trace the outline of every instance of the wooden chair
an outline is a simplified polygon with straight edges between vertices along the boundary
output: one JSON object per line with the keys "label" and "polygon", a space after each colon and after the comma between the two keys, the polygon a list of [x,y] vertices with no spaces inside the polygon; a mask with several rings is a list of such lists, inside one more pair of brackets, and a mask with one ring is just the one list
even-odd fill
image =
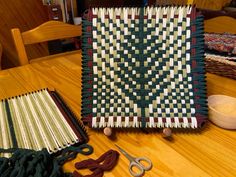
{"label": "wooden chair", "polygon": [[1,60],[2,62],[2,57],[3,49],[1,43],[0,44],[0,71],[2,67],[2,65],[1,67],[2,63]]}
{"label": "wooden chair", "polygon": [[74,37],[81,36],[82,32],[82,30],[81,25],[72,25],[57,21],[48,21],[37,27],[28,31],[22,32],[17,28],[12,29],[11,31],[16,49],[19,60],[19,64],[21,65],[25,65],[34,60],[34,59],[30,60],[28,59],[27,54],[25,49],[25,45],[34,44],[49,41],[60,39],[70,38]]}

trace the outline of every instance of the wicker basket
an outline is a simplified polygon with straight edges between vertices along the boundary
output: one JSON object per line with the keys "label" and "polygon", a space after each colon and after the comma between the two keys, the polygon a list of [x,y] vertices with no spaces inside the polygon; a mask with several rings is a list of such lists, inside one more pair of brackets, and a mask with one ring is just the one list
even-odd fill
{"label": "wicker basket", "polygon": [[206,71],[210,73],[216,74],[222,76],[234,79],[236,79],[236,62],[234,61],[230,61],[225,59],[225,57],[222,57],[214,55],[206,55],[205,60],[206,58]]}

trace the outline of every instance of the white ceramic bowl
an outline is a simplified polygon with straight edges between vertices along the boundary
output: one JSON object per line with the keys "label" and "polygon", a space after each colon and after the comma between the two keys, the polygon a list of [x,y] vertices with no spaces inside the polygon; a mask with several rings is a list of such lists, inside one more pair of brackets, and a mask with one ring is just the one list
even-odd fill
{"label": "white ceramic bowl", "polygon": [[209,119],[215,124],[220,127],[227,129],[236,129],[236,98],[224,95],[212,95],[208,97],[209,116]]}

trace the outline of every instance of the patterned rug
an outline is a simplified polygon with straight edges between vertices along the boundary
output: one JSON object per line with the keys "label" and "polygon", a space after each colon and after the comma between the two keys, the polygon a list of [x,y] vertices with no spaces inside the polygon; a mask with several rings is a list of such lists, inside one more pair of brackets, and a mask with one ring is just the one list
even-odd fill
{"label": "patterned rug", "polygon": [[92,8],[85,15],[83,21],[83,41],[82,45],[83,53],[83,61],[82,118],[83,122],[93,128],[114,127],[133,127],[152,128],[156,127],[195,128],[201,127],[207,116],[206,90],[204,60],[203,17],[198,15],[195,8],[188,6],[171,6],[169,7],[122,8]]}
{"label": "patterned rug", "polygon": [[204,34],[205,38],[205,48],[209,53],[214,54],[221,55],[225,57],[227,60],[226,56],[227,57],[230,59],[232,57],[236,57],[236,35],[227,33],[222,34],[210,33],[206,33]]}

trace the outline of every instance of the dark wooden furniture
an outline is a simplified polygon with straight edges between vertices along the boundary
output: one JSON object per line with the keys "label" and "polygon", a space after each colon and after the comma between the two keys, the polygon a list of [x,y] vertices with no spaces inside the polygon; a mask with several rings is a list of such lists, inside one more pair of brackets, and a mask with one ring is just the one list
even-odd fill
{"label": "dark wooden furniture", "polygon": [[50,20],[63,21],[61,6],[56,4],[51,4],[53,5],[45,5],[46,11],[47,9],[48,19]]}
{"label": "dark wooden furniture", "polygon": [[[39,25],[48,20],[47,14],[41,0],[23,0],[19,1],[11,0],[4,1],[4,0],[0,2],[0,14],[1,18],[0,27],[0,43],[2,44],[4,51],[2,58],[4,64],[3,68],[12,66],[17,65],[17,56],[11,34],[11,28],[19,28],[24,31],[31,29]],[[26,47],[30,58],[34,58],[48,54],[47,45],[42,44],[40,45]]]}

